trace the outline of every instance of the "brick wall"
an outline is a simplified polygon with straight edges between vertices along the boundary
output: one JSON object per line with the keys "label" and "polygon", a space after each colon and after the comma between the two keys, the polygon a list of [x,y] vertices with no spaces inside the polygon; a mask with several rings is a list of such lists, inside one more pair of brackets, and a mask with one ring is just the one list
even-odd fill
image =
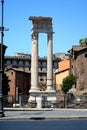
{"label": "brick wall", "polygon": [[72,55],[75,55],[71,57],[71,73],[72,73],[77,76],[77,85],[76,86],[77,90],[82,90],[87,89],[87,57],[84,55],[87,53],[87,49],[83,49],[85,50],[81,50],[74,54]]}
{"label": "brick wall", "polygon": [[18,93],[20,93],[24,95],[30,94],[29,93],[29,91],[31,82],[30,73],[27,73],[23,71],[24,72],[20,71],[16,71],[15,69],[9,69],[6,71],[6,75],[7,75],[9,80],[10,80],[9,84],[10,88],[10,91],[8,93],[9,96],[15,96],[16,92],[16,88],[18,88]]}

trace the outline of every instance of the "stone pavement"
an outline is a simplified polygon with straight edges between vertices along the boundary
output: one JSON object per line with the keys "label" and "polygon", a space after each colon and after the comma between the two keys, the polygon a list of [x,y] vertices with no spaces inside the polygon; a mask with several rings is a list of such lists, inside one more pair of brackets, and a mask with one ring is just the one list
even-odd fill
{"label": "stone pavement", "polygon": [[56,108],[52,109],[34,109],[30,108],[32,109],[26,108],[14,108],[9,109],[5,109],[5,113],[4,111],[5,117],[0,117],[0,120],[25,120],[32,119],[36,120],[47,119],[70,119],[87,118],[87,109],[54,109]]}

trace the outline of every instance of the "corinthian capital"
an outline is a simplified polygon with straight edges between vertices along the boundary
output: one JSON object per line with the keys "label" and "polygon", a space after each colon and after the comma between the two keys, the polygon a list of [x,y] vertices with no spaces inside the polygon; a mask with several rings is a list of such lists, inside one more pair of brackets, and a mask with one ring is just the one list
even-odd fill
{"label": "corinthian capital", "polygon": [[37,32],[33,32],[31,36],[32,36],[32,40],[37,40],[38,38],[38,33]]}
{"label": "corinthian capital", "polygon": [[48,39],[52,40],[52,38],[53,32],[49,32],[48,35]]}

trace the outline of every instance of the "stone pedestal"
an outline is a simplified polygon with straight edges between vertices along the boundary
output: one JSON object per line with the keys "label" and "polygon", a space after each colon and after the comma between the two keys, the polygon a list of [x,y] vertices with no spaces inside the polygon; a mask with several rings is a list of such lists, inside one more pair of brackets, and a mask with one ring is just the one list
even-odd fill
{"label": "stone pedestal", "polygon": [[37,107],[38,109],[42,108],[42,97],[41,96],[36,98]]}
{"label": "stone pedestal", "polygon": [[[32,103],[36,103],[37,104],[36,107],[37,108],[41,109],[39,108],[45,108],[44,103],[48,104],[49,105],[45,107],[49,107],[52,105],[50,104],[56,103],[56,92],[54,91],[49,92],[45,91],[39,91],[37,92],[32,92],[30,93],[30,97],[28,103],[29,101],[32,105]],[[45,101],[44,99],[45,97]]]}

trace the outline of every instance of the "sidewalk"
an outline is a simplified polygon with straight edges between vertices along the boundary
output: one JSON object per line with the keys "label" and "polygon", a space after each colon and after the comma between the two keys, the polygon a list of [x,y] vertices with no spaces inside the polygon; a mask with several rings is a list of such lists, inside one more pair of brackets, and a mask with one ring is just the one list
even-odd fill
{"label": "sidewalk", "polygon": [[5,108],[4,111],[5,117],[0,117],[0,120],[27,120],[31,119],[35,120],[48,119],[76,119],[83,118],[87,118],[87,109],[55,109],[57,108],[51,109],[46,108],[48,109],[42,109],[30,108],[32,109],[28,108],[12,108],[8,109],[10,108]]}

